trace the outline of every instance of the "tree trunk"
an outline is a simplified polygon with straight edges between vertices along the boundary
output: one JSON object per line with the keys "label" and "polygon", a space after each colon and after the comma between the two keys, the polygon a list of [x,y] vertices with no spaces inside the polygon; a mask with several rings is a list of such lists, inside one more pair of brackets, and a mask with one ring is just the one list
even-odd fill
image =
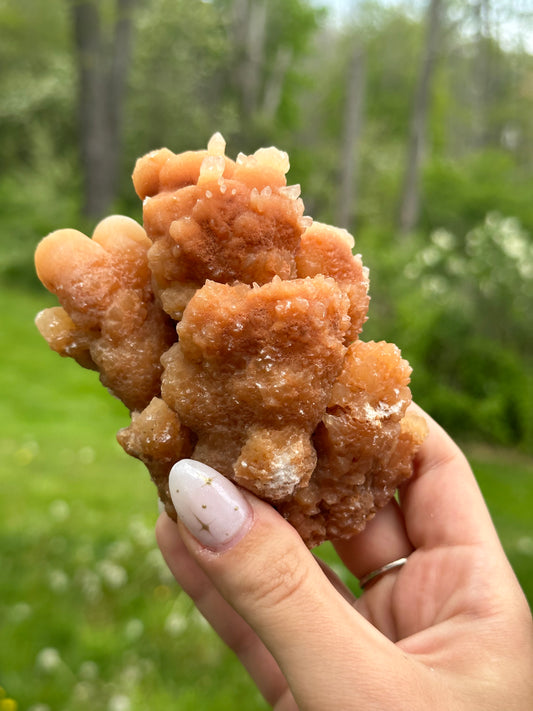
{"label": "tree trunk", "polygon": [[487,120],[487,108],[490,102],[491,51],[490,44],[490,5],[488,0],[479,0],[474,7],[474,18],[477,29],[477,53],[474,63],[474,71],[472,84],[474,121],[473,130],[473,144],[476,149],[484,148],[489,142],[489,128]]}
{"label": "tree trunk", "polygon": [[341,172],[339,196],[339,202],[337,210],[336,223],[341,227],[350,228],[357,206],[357,178],[359,159],[359,146],[362,127],[366,76],[366,60],[364,50],[356,46],[353,52],[349,63],[346,87],[346,99],[343,136],[340,159],[341,165]]}
{"label": "tree trunk", "polygon": [[130,48],[132,24],[131,13],[135,0],[117,0],[116,13],[111,36],[111,41],[107,41],[102,26],[98,6],[95,0],[73,1],[73,27],[79,79],[78,100],[79,124],[79,142],[84,185],[83,214],[92,219],[99,219],[107,213],[116,195],[121,149],[122,119],[125,84],[130,60]]}
{"label": "tree trunk", "polygon": [[267,14],[267,0],[235,0],[233,4],[232,35],[238,55],[237,60],[237,85],[240,95],[241,109],[245,118],[249,118],[255,113],[259,101],[262,71],[264,62]]}
{"label": "tree trunk", "polygon": [[274,121],[281,103],[285,79],[292,61],[292,53],[288,47],[279,47],[275,59],[272,73],[268,81],[265,86],[262,104],[262,113],[267,121]]}
{"label": "tree trunk", "polygon": [[425,45],[412,109],[410,133],[406,161],[406,165],[400,203],[398,229],[403,235],[414,229],[418,221],[420,208],[420,174],[427,141],[427,127],[430,104],[431,86],[435,67],[441,27],[443,0],[429,0],[427,12]]}

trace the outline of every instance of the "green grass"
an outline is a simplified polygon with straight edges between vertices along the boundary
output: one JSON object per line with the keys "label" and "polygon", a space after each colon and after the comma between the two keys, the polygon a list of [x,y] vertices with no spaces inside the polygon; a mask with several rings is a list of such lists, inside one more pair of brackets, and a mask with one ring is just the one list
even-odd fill
{"label": "green grass", "polygon": [[[114,433],[128,422],[126,410],[99,385],[96,375],[51,352],[33,326],[34,313],[51,302],[47,295],[0,290],[1,327],[0,412],[0,685],[21,709],[37,711],[140,711],[145,709],[229,711],[239,707],[252,711],[267,708],[245,673],[179,590],[163,564],[152,535],[157,513],[156,492],[141,464],[125,455],[115,441]],[[533,462],[514,453],[479,449],[470,451],[471,459],[507,552],[531,603],[533,596],[533,533],[530,521],[533,504]],[[331,545],[322,549],[323,555],[334,562]]]}
{"label": "green grass", "polygon": [[533,459],[512,451],[479,446],[465,448],[505,550],[532,608],[533,602]]}
{"label": "green grass", "polygon": [[32,324],[35,313],[50,302],[49,297],[0,290],[1,328],[0,415],[0,687],[25,710],[84,711],[199,710],[232,711],[245,699],[245,707],[253,711],[268,708],[232,655],[210,630],[168,573],[155,544],[153,529],[157,516],[157,494],[143,466],[123,453],[113,434],[128,423],[127,411],[99,385],[96,375],[51,352]]}

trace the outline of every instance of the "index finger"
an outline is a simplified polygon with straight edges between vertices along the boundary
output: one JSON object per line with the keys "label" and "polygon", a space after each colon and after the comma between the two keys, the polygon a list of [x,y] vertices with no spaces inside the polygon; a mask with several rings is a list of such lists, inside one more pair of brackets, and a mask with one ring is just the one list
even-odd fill
{"label": "index finger", "polygon": [[417,406],[413,405],[414,409],[427,420],[429,431],[428,435],[416,457],[414,476],[402,487],[400,499],[408,536],[415,548],[428,548],[485,542],[498,540],[490,515],[469,463],[460,448],[434,420]]}

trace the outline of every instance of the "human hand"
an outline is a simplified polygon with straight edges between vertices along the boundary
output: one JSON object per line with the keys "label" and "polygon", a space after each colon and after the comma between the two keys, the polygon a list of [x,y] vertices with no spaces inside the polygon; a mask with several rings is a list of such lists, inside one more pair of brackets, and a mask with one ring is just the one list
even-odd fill
{"label": "human hand", "polygon": [[406,564],[372,580],[358,600],[310,553],[296,532],[274,509],[198,462],[180,462],[173,470],[169,485],[180,519],[177,526],[163,513],[156,527],[158,544],[173,575],[222,639],[234,650],[269,703],[278,711],[334,711],[400,709],[527,711],[533,703],[533,623],[528,605],[502,549],[474,477],[461,451],[436,423],[426,416],[430,432],[416,459],[414,477],[401,489],[399,505],[395,500],[377,514],[360,535],[334,545],[347,568],[359,579],[389,562],[405,556]]}

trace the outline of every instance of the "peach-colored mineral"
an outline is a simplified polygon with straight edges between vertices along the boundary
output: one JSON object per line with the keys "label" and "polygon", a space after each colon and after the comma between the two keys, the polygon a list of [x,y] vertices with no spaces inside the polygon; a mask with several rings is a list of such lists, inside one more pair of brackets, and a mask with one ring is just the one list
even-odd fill
{"label": "peach-colored mineral", "polygon": [[45,310],[37,316],[37,327],[54,350],[100,372],[102,383],[126,404],[131,413],[131,425],[117,433],[124,450],[145,462],[169,515],[176,517],[168,490],[168,474],[175,461],[188,456],[208,464],[272,504],[294,525],[310,548],[327,539],[346,538],[363,529],[367,521],[394,496],[396,488],[411,475],[413,459],[426,434],[425,420],[408,412],[410,368],[394,344],[365,342],[359,338],[368,310],[368,273],[359,255],[353,256],[354,238],[347,232],[306,218],[298,185],[287,186],[288,155],[274,148],[261,149],[251,156],[225,157],[225,139],[215,133],[205,150],[175,154],[164,148],[138,159],[133,175],[135,190],[143,202],[144,229],[128,217],[112,216],[99,223],[91,239],[73,230],[60,230],[42,240],[36,251],[36,270],[44,285],[58,297],[61,306]]}

